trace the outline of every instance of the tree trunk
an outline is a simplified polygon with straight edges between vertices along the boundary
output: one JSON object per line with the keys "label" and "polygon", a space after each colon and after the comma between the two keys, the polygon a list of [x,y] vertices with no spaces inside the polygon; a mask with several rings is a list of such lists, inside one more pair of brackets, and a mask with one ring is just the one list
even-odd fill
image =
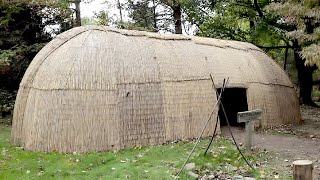
{"label": "tree trunk", "polygon": [[120,27],[123,28],[123,23],[122,10],[122,6],[120,2],[120,0],[117,0],[117,6],[119,11],[120,17]]}
{"label": "tree trunk", "polygon": [[263,16],[263,13],[260,8],[258,2],[258,0],[254,0],[254,6],[256,10],[257,11],[260,18],[264,17]]}
{"label": "tree trunk", "polygon": [[175,34],[182,34],[182,30],[181,19],[181,6],[179,5],[174,7],[173,8],[173,14],[175,25]]}
{"label": "tree trunk", "polygon": [[316,106],[316,104],[312,101],[312,97],[313,79],[313,73],[315,69],[315,67],[307,66],[305,66],[304,62],[306,61],[300,57],[302,56],[299,55],[299,51],[298,49],[294,49],[294,54],[295,62],[298,74],[298,78],[299,88],[300,92],[299,93],[300,102],[303,104],[312,106]]}
{"label": "tree trunk", "polygon": [[153,24],[154,22],[153,26],[156,32],[157,30],[157,20],[156,11],[156,7],[155,0],[153,0],[153,22],[154,20]]}
{"label": "tree trunk", "polygon": [[288,46],[285,50],[285,54],[284,63],[283,69],[286,71],[287,62],[288,52]]}
{"label": "tree trunk", "polygon": [[76,0],[74,1],[75,5],[76,17],[75,26],[81,26],[81,19],[80,8],[80,4],[81,0]]}
{"label": "tree trunk", "polygon": [[255,26],[255,22],[251,20],[250,20],[249,24],[250,22],[250,29],[253,30],[254,30]]}

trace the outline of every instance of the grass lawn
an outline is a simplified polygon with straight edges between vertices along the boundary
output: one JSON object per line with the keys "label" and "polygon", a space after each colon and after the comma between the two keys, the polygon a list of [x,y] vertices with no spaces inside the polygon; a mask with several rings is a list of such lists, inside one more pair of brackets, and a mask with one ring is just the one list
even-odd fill
{"label": "grass lawn", "polygon": [[[181,167],[188,154],[193,146],[193,142],[182,142],[171,144],[147,147],[134,148],[115,152],[105,152],[81,154],[74,153],[70,154],[58,153],[43,153],[26,151],[19,147],[10,146],[10,128],[0,125],[0,179],[157,179],[173,179]],[[192,171],[201,175],[207,170],[216,172],[218,169],[233,176],[239,173],[250,174],[258,179],[262,176],[267,176],[271,174],[269,166],[261,166],[253,173],[240,156],[235,147],[229,140],[222,138],[217,138],[213,145],[210,152],[207,156],[203,156],[204,151],[208,143],[208,140],[202,140],[189,162],[195,162],[196,168]],[[253,163],[258,163],[265,162],[266,156],[261,153],[256,153],[248,158]],[[192,179],[185,170],[181,175],[181,179]]]}

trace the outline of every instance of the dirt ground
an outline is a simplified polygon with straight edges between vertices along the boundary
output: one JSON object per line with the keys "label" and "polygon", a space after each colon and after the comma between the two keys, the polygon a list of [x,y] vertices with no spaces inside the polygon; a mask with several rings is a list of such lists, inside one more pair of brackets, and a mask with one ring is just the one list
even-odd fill
{"label": "dirt ground", "polygon": [[[273,129],[261,131],[255,133],[254,138],[254,144],[257,148],[269,151],[272,155],[273,160],[269,162],[274,164],[276,169],[281,169],[281,172],[288,174],[292,174],[292,162],[296,160],[303,159],[310,160],[314,162],[314,179],[320,180],[320,108],[304,107],[306,106],[302,107],[301,106],[302,118],[304,120],[303,124],[295,126],[286,126],[278,127]],[[244,128],[232,128],[232,131],[238,143],[244,143]],[[222,135],[231,136],[227,128],[223,126],[222,130]]]}
{"label": "dirt ground", "polygon": [[302,108],[301,106],[302,118],[304,121],[304,123],[303,124],[299,126],[293,127],[293,130],[299,134],[299,133],[302,135],[311,137],[315,136],[316,138],[320,138],[320,108],[316,108],[304,106]]}

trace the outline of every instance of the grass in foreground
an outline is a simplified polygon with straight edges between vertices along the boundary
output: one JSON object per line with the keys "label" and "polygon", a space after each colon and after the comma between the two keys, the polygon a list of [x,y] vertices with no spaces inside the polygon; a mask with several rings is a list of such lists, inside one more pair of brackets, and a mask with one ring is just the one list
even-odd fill
{"label": "grass in foreground", "polygon": [[[0,179],[173,179],[175,174],[178,172],[194,144],[191,142],[181,142],[173,144],[136,148],[112,152],[91,153],[83,154],[43,153],[26,151],[19,147],[14,147],[10,145],[10,128],[0,125]],[[259,179],[268,173],[268,167],[260,168],[256,172],[252,172],[240,156],[235,147],[229,140],[219,138],[213,144],[209,154],[206,156],[202,156],[209,140],[203,140],[199,145],[189,162],[193,162],[197,165],[193,172],[203,174],[206,170],[215,172],[220,170],[231,175],[239,174],[249,174]],[[266,158],[257,153],[256,155],[248,157],[252,163],[257,163],[264,162]],[[181,179],[192,179],[185,170],[181,175]]]}

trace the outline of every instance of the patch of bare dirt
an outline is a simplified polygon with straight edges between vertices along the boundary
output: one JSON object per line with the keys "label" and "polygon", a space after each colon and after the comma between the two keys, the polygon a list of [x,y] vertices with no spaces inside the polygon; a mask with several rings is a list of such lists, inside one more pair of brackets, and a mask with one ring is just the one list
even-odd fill
{"label": "patch of bare dirt", "polygon": [[293,130],[299,133],[305,134],[310,137],[313,138],[320,138],[320,108],[316,108],[307,106],[302,106],[301,109],[303,124],[298,126],[293,127]]}
{"label": "patch of bare dirt", "polygon": [[[314,179],[320,180],[320,108],[316,108],[303,106],[301,109],[302,113],[302,117],[304,121],[303,124],[295,126],[282,126],[267,130],[262,131],[258,131],[254,136],[254,145],[258,148],[266,150],[271,152],[273,159],[270,163],[275,166],[276,170],[280,168],[284,174],[291,174],[292,172],[291,165],[293,161],[300,159],[306,159],[310,160],[314,162]],[[238,143],[244,143],[244,128],[232,128],[232,132],[233,132]],[[222,127],[221,130],[223,135],[230,137],[230,133],[226,127]]]}

